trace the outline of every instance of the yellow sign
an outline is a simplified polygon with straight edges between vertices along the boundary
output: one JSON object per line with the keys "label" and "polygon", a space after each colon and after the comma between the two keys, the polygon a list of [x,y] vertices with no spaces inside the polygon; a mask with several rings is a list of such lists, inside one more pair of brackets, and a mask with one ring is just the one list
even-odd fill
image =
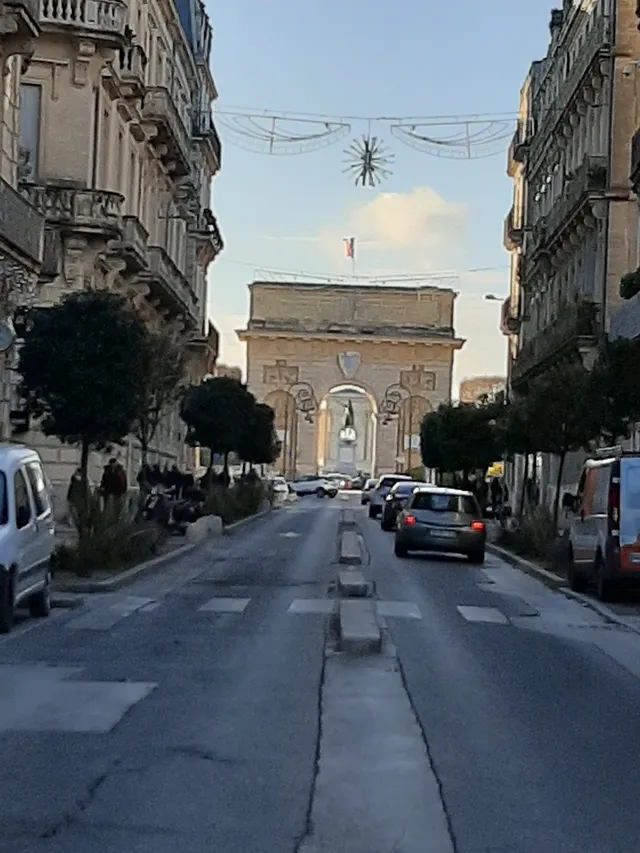
{"label": "yellow sign", "polygon": [[486,476],[490,478],[496,477],[501,478],[504,476],[504,462],[495,462],[488,470]]}

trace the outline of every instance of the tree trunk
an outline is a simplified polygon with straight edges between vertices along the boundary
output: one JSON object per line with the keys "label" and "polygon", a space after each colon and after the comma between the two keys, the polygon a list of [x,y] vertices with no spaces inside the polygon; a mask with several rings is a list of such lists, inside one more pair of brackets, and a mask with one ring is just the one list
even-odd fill
{"label": "tree trunk", "polygon": [[85,531],[85,523],[89,513],[89,491],[88,468],[90,446],[87,439],[83,439],[81,443],[80,472],[81,476],[82,492],[80,504],[78,509],[80,524],[78,532],[79,537],[82,537]]}
{"label": "tree trunk", "polygon": [[522,517],[525,511],[527,484],[529,473],[529,453],[524,453],[524,465],[522,482],[521,487],[520,503],[517,512],[518,517]]}
{"label": "tree trunk", "polygon": [[229,469],[229,452],[225,452],[224,455],[223,471],[224,475],[225,486],[228,487],[230,482]]}
{"label": "tree trunk", "polygon": [[557,530],[558,522],[558,515],[560,499],[560,491],[562,483],[562,479],[566,455],[566,451],[564,451],[558,455],[559,459],[554,502],[553,509],[553,515],[554,523]]}

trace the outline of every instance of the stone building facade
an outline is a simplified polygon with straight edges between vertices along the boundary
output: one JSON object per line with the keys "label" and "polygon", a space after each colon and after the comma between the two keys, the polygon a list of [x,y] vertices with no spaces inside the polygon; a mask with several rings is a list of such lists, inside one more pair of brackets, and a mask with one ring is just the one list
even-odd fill
{"label": "stone building facade", "polygon": [[468,404],[476,404],[486,399],[493,402],[499,394],[505,391],[506,385],[505,377],[495,376],[480,376],[465,379],[460,383],[459,394],[459,399],[461,403]]}
{"label": "stone building facade", "polygon": [[[13,91],[20,112],[16,134],[18,185],[23,196],[38,210],[61,244],[60,272],[39,290],[38,305],[54,306],[64,294],[83,288],[108,289],[130,297],[151,328],[171,330],[188,348],[190,381],[214,370],[219,336],[207,318],[207,269],[224,245],[211,207],[211,183],[221,166],[221,145],[212,117],[212,104],[218,94],[209,67],[212,33],[202,0],[179,0],[175,5],[159,0],[101,0],[97,3],[34,0],[39,30],[30,62]],[[54,485],[66,484],[78,458],[77,451],[42,436],[32,423],[30,431],[18,437],[41,450]],[[176,411],[166,418],[156,438],[151,457],[168,464],[184,456],[183,428]],[[115,450],[135,478],[140,452],[132,439]],[[92,457],[92,475],[97,478],[103,459],[96,454]]]}
{"label": "stone building facade", "polygon": [[[580,356],[587,367],[592,366],[598,343],[609,330],[611,318],[620,305],[619,284],[622,275],[635,265],[638,251],[638,210],[629,179],[629,149],[631,137],[640,120],[640,91],[636,61],[640,54],[640,34],[637,29],[636,3],[626,0],[568,0],[551,13],[549,46],[545,58],[532,64],[521,98],[517,135],[510,150],[508,170],[514,181],[513,229],[507,227],[507,247],[512,256],[512,283],[509,308],[503,311],[503,329],[512,337],[510,388],[517,393],[527,382],[563,359]],[[541,460],[543,493],[553,488],[553,460]],[[566,465],[566,483],[571,484],[577,475],[579,463]]]}
{"label": "stone building facade", "polygon": [[375,437],[372,469],[376,472],[403,471],[412,460],[419,465],[419,426],[423,415],[450,398],[454,352],[465,343],[454,335],[454,291],[430,287],[388,287],[302,283],[254,282],[250,287],[250,315],[247,328],[239,332],[239,338],[247,344],[247,381],[251,392],[275,408],[277,428],[284,446],[279,466],[287,476],[316,473],[323,465],[328,440],[327,397],[344,386],[356,387],[366,397],[375,420]]}

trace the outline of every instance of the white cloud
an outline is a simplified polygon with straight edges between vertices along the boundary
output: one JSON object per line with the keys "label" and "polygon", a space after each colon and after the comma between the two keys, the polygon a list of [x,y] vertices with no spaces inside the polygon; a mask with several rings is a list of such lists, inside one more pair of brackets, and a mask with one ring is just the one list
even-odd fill
{"label": "white cloud", "polygon": [[368,252],[393,253],[402,253],[404,266],[411,262],[422,269],[440,269],[453,263],[458,267],[465,250],[467,209],[465,205],[449,202],[430,187],[418,187],[407,193],[379,193],[373,200],[350,210],[340,231],[334,228],[323,230],[319,236],[319,244],[333,260],[345,259],[342,238],[353,236],[356,240],[356,256],[360,245],[368,245]]}

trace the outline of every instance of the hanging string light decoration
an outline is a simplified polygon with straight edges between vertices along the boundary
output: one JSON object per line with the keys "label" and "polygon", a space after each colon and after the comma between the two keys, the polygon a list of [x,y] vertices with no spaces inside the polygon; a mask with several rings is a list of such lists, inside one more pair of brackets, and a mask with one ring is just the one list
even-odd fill
{"label": "hanging string light decoration", "polygon": [[403,144],[436,157],[451,159],[481,159],[499,154],[505,150],[513,135],[517,117],[511,114],[409,118],[382,116],[369,118],[361,116],[332,117],[327,115],[260,112],[241,108],[230,108],[216,112],[216,120],[226,133],[229,141],[247,150],[270,155],[297,155],[327,147],[348,136],[352,130],[352,126],[366,124],[369,130],[359,138],[353,140],[344,152],[346,156],[344,173],[351,176],[357,186],[375,187],[392,174],[390,166],[395,156],[383,145],[379,132],[374,135],[373,129],[385,127]]}
{"label": "hanging string light decoration", "polygon": [[385,179],[389,177],[392,173],[389,167],[393,161],[394,157],[376,136],[371,136],[370,133],[363,136],[361,140],[357,139],[352,141],[351,145],[343,152],[347,155],[346,168],[342,171],[349,174],[353,177],[356,186],[363,186],[376,187]]}
{"label": "hanging string light decoration", "polygon": [[405,144],[434,156],[452,159],[478,159],[493,156],[504,150],[506,141],[512,138],[514,130],[512,120],[493,120],[478,118],[477,119],[435,120],[418,123],[408,123],[402,122],[391,125],[390,130],[393,135]]}
{"label": "hanging string light decoration", "polygon": [[216,113],[218,123],[227,130],[232,140],[241,147],[254,152],[275,155],[293,155],[306,153],[331,145],[350,134],[351,127],[348,123],[337,120],[320,120],[243,112],[231,113],[222,111]]}

